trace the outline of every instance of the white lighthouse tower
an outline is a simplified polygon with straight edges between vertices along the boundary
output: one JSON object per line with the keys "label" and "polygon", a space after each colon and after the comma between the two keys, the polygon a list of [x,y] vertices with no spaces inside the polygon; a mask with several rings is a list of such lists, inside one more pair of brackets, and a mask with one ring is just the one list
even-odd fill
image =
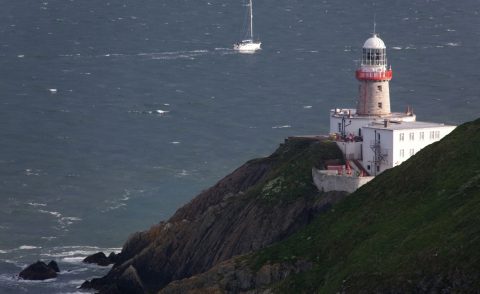
{"label": "white lighthouse tower", "polygon": [[356,77],[360,82],[356,112],[359,116],[383,116],[391,114],[390,105],[389,82],[392,78],[392,72],[391,68],[387,69],[386,47],[383,41],[375,33],[371,38],[367,39],[363,46],[361,64],[356,73]]}

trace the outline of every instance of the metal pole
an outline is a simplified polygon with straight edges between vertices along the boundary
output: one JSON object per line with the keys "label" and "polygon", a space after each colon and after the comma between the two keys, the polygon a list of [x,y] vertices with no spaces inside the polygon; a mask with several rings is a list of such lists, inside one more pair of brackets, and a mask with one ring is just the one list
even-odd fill
{"label": "metal pole", "polygon": [[252,0],[250,0],[250,32],[251,38],[250,38],[253,42],[253,9]]}

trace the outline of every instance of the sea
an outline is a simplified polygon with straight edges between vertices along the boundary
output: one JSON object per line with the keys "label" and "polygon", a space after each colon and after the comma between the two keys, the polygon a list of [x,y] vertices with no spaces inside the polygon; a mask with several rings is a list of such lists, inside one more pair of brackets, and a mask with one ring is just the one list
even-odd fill
{"label": "sea", "polygon": [[[241,40],[244,34],[247,7],[243,0],[17,0],[1,2],[0,18],[0,293],[84,293],[78,287],[84,280],[104,275],[109,269],[81,263],[84,257],[95,252],[118,252],[129,235],[167,219],[181,206],[249,159],[270,155],[287,136],[324,134],[328,132],[329,110],[338,107],[355,107],[358,84],[354,75],[364,42],[375,30],[385,42],[394,77],[390,86],[393,111],[402,111],[411,105],[419,120],[458,124],[480,117],[480,0],[416,0],[363,1],[331,0],[260,0],[253,3],[255,38],[261,40],[263,50],[254,54],[241,54],[232,50],[232,44]],[[58,261],[61,271],[58,278],[39,282],[18,280],[18,273],[35,260]]]}

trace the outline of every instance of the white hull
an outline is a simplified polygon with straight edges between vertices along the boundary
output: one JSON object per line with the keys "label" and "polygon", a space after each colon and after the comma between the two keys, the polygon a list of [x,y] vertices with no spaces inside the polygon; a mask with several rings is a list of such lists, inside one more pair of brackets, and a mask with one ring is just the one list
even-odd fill
{"label": "white hull", "polygon": [[251,41],[247,42],[243,42],[235,44],[234,43],[233,49],[240,52],[247,52],[249,53],[254,52],[261,49],[261,42],[256,42]]}

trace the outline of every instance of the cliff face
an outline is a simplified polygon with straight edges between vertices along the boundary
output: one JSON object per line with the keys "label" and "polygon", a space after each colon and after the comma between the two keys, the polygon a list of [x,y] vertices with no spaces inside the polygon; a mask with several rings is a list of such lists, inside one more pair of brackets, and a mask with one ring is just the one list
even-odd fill
{"label": "cliff face", "polygon": [[331,192],[320,195],[312,183],[311,174],[312,166],[323,166],[324,160],[341,159],[341,153],[334,143],[316,139],[298,138],[289,140],[269,157],[250,161],[220,181],[216,185],[205,191],[179,210],[166,222],[162,222],[146,231],[133,234],[125,244],[114,267],[105,277],[93,280],[86,285],[107,293],[122,292],[126,287],[133,292],[154,292],[162,288],[172,281],[181,279],[205,272],[214,266],[235,256],[258,250],[285,238],[312,221],[314,217],[344,197],[344,193]]}
{"label": "cliff face", "polygon": [[[200,275],[169,284],[161,293],[201,293],[210,289],[216,289],[224,293],[443,293],[479,293],[480,283],[480,170],[480,119],[460,126],[443,140],[427,147],[403,164],[382,174],[325,213],[320,215],[303,229],[283,241],[254,253],[225,262]],[[275,272],[269,271],[272,267],[280,269],[280,279]],[[270,280],[263,278],[266,272]]]}

